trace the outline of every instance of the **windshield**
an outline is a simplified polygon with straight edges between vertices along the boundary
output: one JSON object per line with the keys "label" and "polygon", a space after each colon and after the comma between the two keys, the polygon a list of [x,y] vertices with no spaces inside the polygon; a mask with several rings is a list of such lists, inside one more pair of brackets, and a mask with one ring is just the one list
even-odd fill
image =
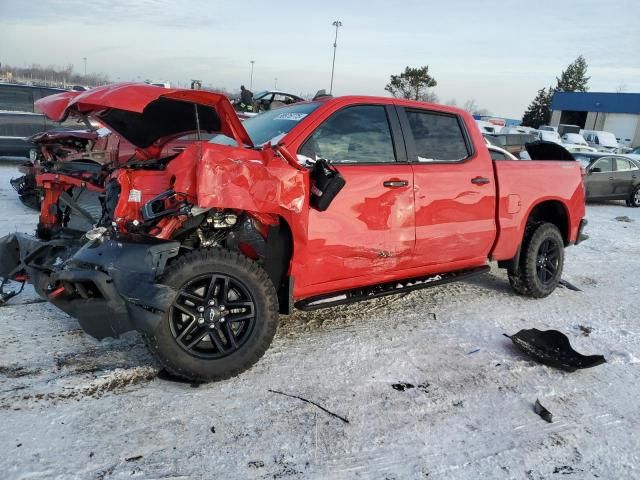
{"label": "windshield", "polygon": [[580,134],[566,134],[565,136],[565,140],[569,143],[581,145],[587,145],[587,143],[584,139]]}
{"label": "windshield", "polygon": [[[255,146],[259,146],[269,142],[278,137],[283,137],[304,118],[320,106],[320,102],[309,102],[296,104],[291,106],[267,111],[244,121],[243,125]],[[221,134],[211,138],[210,143],[235,146],[237,141]]]}
{"label": "windshield", "polygon": [[558,133],[554,131],[541,131],[540,134],[542,140],[556,142],[560,141],[560,137]]}

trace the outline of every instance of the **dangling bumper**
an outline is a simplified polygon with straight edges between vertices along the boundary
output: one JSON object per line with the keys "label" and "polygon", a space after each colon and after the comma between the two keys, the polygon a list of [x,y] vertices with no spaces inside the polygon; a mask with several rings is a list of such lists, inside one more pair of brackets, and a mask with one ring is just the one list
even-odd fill
{"label": "dangling bumper", "polygon": [[75,240],[56,240],[44,242],[23,234],[13,234],[0,239],[0,277],[8,278],[24,272],[39,295],[78,320],[84,331],[96,338],[115,337],[122,333],[133,330],[152,333],[176,294],[172,288],[156,282],[165,269],[167,261],[178,254],[179,242],[156,241],[146,237],[128,236],[115,239],[101,239],[83,242]]}

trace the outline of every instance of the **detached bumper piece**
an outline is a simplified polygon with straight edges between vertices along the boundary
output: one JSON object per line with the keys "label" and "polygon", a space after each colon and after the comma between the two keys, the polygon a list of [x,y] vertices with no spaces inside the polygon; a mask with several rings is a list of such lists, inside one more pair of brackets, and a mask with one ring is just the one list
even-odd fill
{"label": "detached bumper piece", "polygon": [[589,237],[588,235],[584,234],[584,229],[588,223],[587,219],[581,219],[580,223],[575,244],[576,245],[588,239]]}
{"label": "detached bumper piece", "polygon": [[569,340],[566,335],[556,330],[542,331],[535,329],[522,330],[512,336],[504,335],[512,340],[515,345],[535,359],[542,363],[561,369],[572,372],[578,369],[591,368],[607,362],[602,355],[593,355],[585,356],[575,351],[571,346]]}
{"label": "detached bumper piece", "polygon": [[150,333],[155,329],[175,294],[172,288],[155,282],[162,273],[169,259],[178,253],[179,243],[159,241],[144,237],[129,236],[115,239],[101,239],[80,243],[67,240],[41,242],[25,235],[13,235],[0,240],[0,275],[8,279],[11,272],[24,271],[39,295],[78,320],[84,331],[98,339],[117,336],[128,331],[135,330]]}

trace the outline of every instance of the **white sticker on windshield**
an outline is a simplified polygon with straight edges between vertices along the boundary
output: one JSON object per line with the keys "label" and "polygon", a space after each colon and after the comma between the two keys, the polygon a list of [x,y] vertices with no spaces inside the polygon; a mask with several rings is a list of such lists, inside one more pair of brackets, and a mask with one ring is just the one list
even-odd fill
{"label": "white sticker on windshield", "polygon": [[303,113],[298,113],[291,112],[287,113],[281,113],[274,117],[274,120],[278,120],[299,121],[306,117],[309,114]]}

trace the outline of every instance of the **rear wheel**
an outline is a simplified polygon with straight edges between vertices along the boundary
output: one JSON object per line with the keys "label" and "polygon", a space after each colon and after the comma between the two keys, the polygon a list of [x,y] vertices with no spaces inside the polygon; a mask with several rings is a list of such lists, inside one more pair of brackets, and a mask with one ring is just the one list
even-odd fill
{"label": "rear wheel", "polygon": [[631,207],[637,208],[640,207],[640,184],[633,189],[633,190],[628,200],[627,201],[627,205]]}
{"label": "rear wheel", "polygon": [[508,274],[510,283],[515,292],[519,294],[536,298],[542,298],[547,296],[555,290],[561,278],[564,259],[564,243],[559,229],[551,223],[540,223],[528,227],[523,242],[519,268],[517,272],[510,270]]}
{"label": "rear wheel", "polygon": [[222,380],[236,375],[250,368],[265,353],[275,334],[278,323],[277,295],[272,282],[264,270],[256,262],[236,253],[219,249],[193,251],[187,254],[168,268],[161,282],[176,289],[176,295],[155,332],[146,338],[149,348],[159,361],[170,373],[189,380],[202,381]]}

